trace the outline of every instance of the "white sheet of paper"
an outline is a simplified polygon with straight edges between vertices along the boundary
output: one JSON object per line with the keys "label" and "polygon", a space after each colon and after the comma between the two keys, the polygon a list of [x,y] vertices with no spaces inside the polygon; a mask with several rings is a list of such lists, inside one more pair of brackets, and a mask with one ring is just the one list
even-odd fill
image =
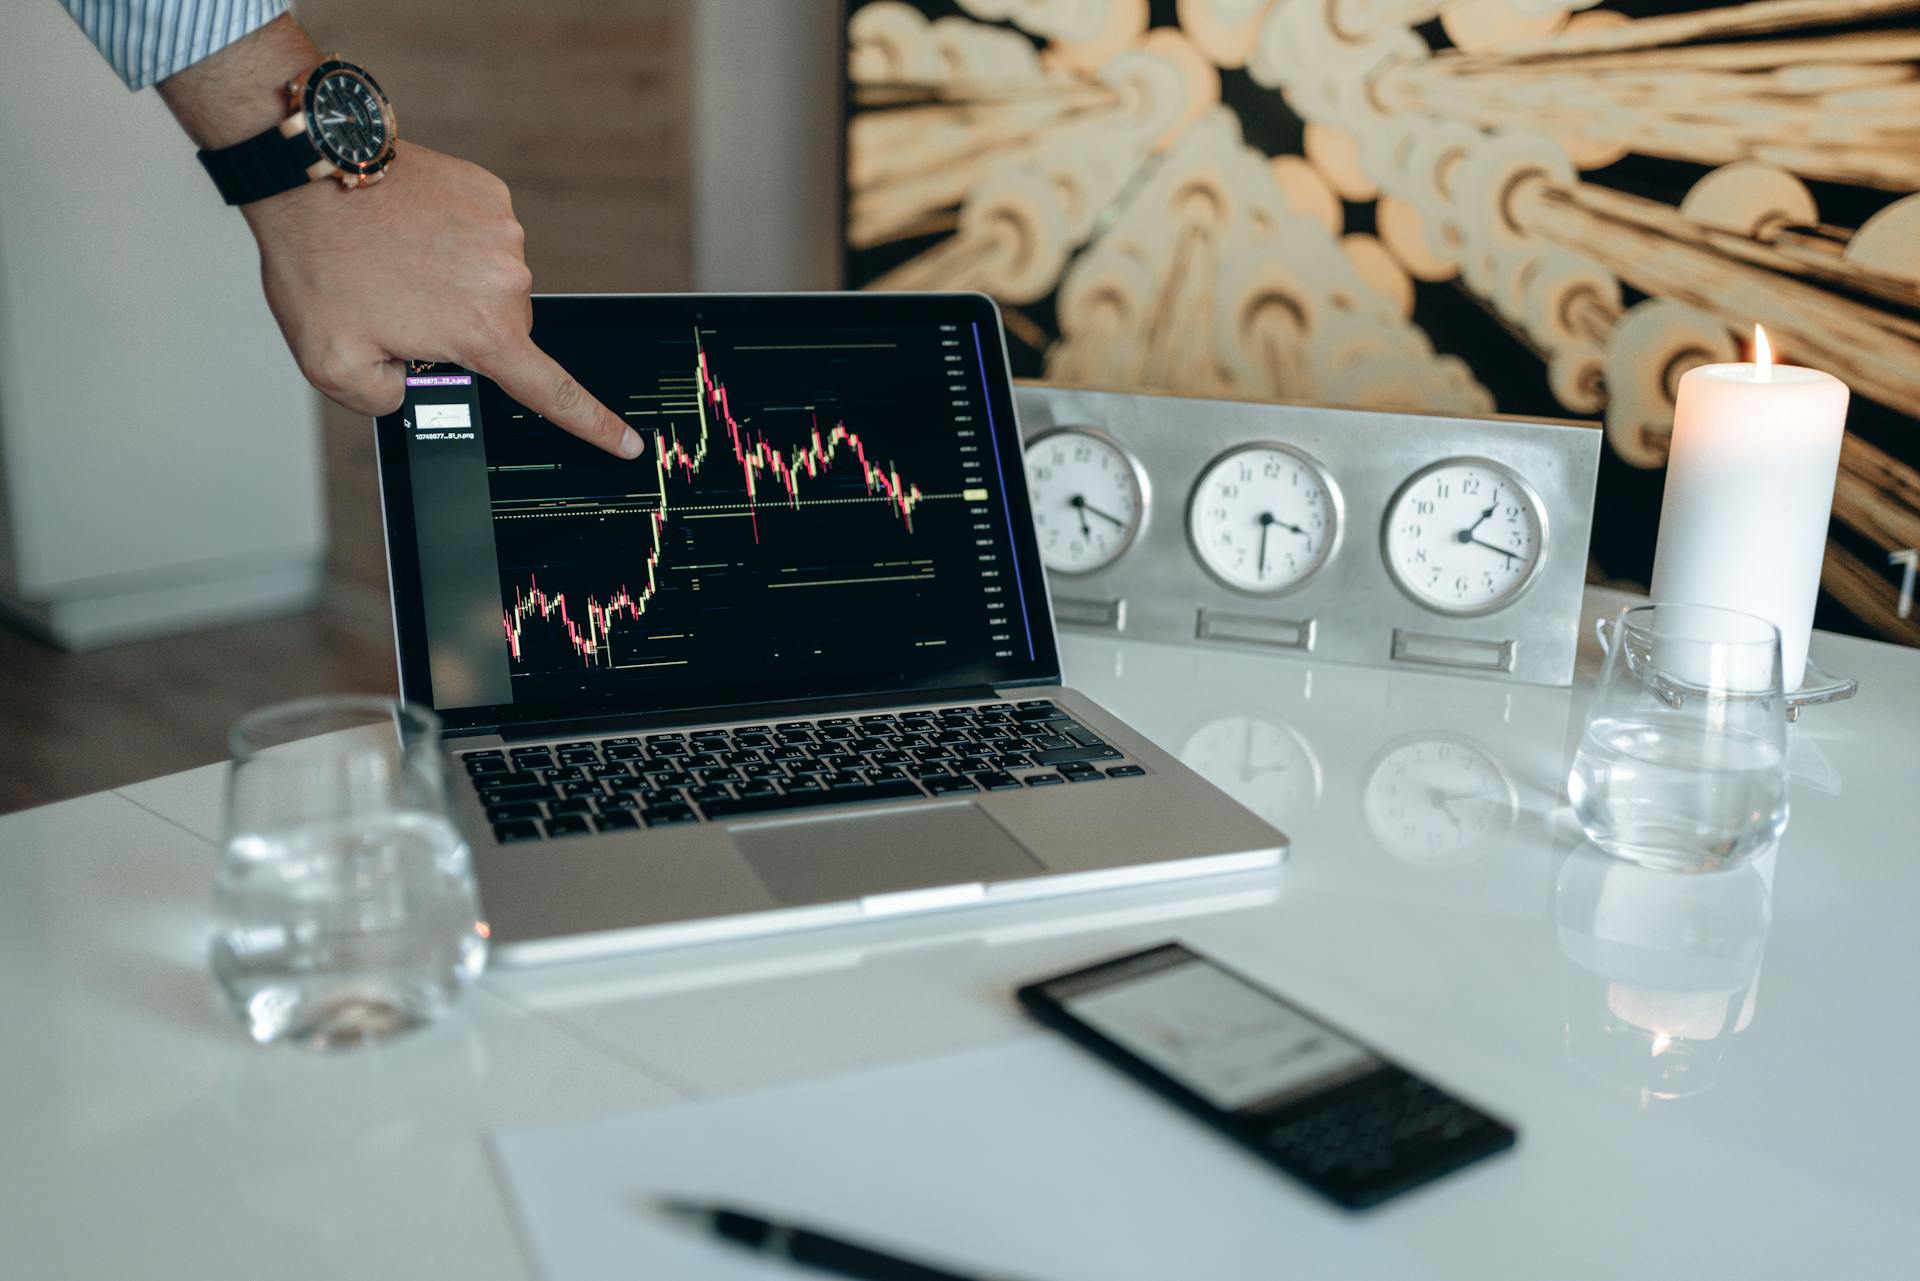
{"label": "white sheet of paper", "polygon": [[1279,1173],[1075,1047],[1048,1037],[590,1122],[496,1134],[491,1141],[525,1241],[546,1281],[614,1281],[795,1278],[820,1275],[761,1260],[665,1220],[650,1209],[656,1196],[726,1201],[926,1262],[1026,1281],[1163,1281],[1175,1278],[1273,1281],[1275,1277],[1415,1278],[1426,1272],[1369,1222],[1324,1205]]}

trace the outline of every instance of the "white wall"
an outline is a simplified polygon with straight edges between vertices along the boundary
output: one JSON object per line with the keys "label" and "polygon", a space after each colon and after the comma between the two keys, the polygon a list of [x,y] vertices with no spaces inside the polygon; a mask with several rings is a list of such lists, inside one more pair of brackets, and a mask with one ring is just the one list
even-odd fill
{"label": "white wall", "polygon": [[838,220],[841,38],[839,0],[694,0],[693,177],[694,282],[703,291],[829,289],[839,280]]}
{"label": "white wall", "polygon": [[324,545],[317,403],[293,364],[261,295],[256,254],[240,215],[222,206],[186,139],[153,93],[128,93],[61,8],[47,0],[12,0],[0,5],[0,483],[0,608],[75,646],[295,607],[313,596]]}

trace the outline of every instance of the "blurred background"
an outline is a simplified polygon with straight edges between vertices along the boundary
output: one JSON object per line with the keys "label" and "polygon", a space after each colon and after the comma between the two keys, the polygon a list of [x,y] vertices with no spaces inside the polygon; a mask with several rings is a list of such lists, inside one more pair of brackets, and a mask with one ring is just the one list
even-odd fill
{"label": "blurred background", "polygon": [[[1765,321],[1787,359],[1828,368],[1855,387],[1819,624],[1917,645],[1910,596],[1920,510],[1920,0],[650,0],[302,0],[298,14],[321,45],[368,64],[397,103],[404,136],[486,165],[511,186],[538,289],[553,292],[895,287],[984,289],[1002,301],[1019,373],[1083,385],[1444,412],[1585,418],[1607,434],[1592,576],[1642,586],[1649,572],[1674,384],[1692,365],[1738,358],[1754,321]],[[78,794],[224,758],[224,728],[246,708],[306,693],[394,688],[371,427],[305,389],[260,298],[251,239],[214,193],[155,94],[128,94],[58,5],[30,0],[0,10],[0,603],[0,811]]]}

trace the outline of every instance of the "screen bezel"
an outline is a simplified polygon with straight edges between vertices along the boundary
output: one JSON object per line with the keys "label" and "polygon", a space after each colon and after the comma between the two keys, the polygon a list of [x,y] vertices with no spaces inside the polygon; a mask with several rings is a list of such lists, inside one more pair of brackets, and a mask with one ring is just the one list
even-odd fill
{"label": "screen bezel", "polygon": [[[535,337],[547,326],[582,327],[667,326],[701,322],[832,325],[973,323],[981,325],[987,404],[994,422],[1009,427],[994,433],[1006,498],[1015,568],[1032,638],[1033,658],[992,664],[984,685],[1010,687],[1060,683],[1060,665],[1047,590],[1025,482],[1023,451],[999,310],[991,298],[977,293],[816,293],[788,294],[535,295],[533,305]],[[881,679],[875,674],[813,683],[802,692],[775,683],[714,689],[686,700],[592,698],[550,701],[528,706],[501,704],[436,710],[448,732],[488,732],[553,723],[691,716],[718,718],[733,710],[779,703],[830,702],[914,695],[948,688],[919,678]],[[433,698],[413,499],[401,410],[374,421],[400,686],[403,698],[432,708]],[[565,351],[550,351],[564,365]]]}

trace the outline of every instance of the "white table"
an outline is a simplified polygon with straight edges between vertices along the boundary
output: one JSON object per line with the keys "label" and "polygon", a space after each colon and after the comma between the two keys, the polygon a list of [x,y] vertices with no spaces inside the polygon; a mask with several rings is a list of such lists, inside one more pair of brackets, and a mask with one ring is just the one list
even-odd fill
{"label": "white table", "polygon": [[1269,982],[1520,1123],[1520,1150],[1381,1210],[1369,1221],[1449,1278],[1912,1276],[1920,1224],[1920,1107],[1911,1095],[1920,955],[1920,847],[1913,818],[1920,767],[1920,653],[1822,634],[1817,661],[1863,682],[1855,702],[1810,710],[1793,732],[1793,821],[1782,848],[1755,869],[1702,879],[1647,875],[1582,849],[1560,793],[1582,693],[1070,636],[1065,643],[1071,681],[1287,828],[1296,844],[1285,870],[539,971],[488,974],[448,1025],[372,1052],[335,1058],[253,1048],[211,1000],[202,957],[222,779],[216,766],[0,819],[0,1271],[7,1278],[456,1277],[468,1281],[529,1276],[481,1140],[496,1128],[591,1117],[1031,1034],[1009,997],[1020,980],[1175,935]]}

